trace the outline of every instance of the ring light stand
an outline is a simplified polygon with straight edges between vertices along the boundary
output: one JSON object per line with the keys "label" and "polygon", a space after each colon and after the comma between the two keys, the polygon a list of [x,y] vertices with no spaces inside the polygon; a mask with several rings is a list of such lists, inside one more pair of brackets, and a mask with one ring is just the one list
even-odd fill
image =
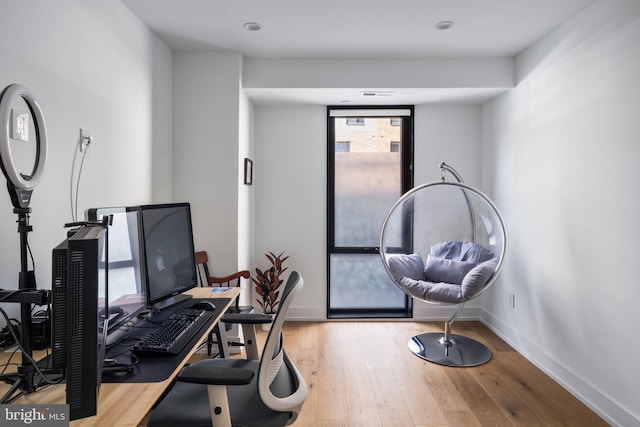
{"label": "ring light stand", "polygon": [[[18,302],[21,306],[21,328],[22,364],[18,366],[18,373],[12,377],[14,382],[11,388],[2,399],[0,403],[10,402],[14,393],[19,390],[27,394],[35,391],[34,378],[35,368],[32,363],[31,304],[34,303],[42,305],[48,303],[50,294],[36,291],[35,273],[28,270],[28,233],[33,230],[29,224],[30,202],[33,189],[39,182],[42,177],[46,162],[47,150],[47,141],[45,124],[41,108],[27,88],[14,84],[7,87],[0,96],[0,157],[2,170],[7,180],[7,187],[15,212],[18,216],[18,230],[20,237],[21,270],[19,274],[19,291],[2,298],[2,302]],[[32,170],[29,175],[18,172],[11,147],[12,140],[19,144],[29,142],[29,117],[33,117],[33,125],[35,132],[36,152]],[[15,105],[21,98],[27,104],[30,114],[16,112]],[[6,381],[10,377],[3,377]]]}

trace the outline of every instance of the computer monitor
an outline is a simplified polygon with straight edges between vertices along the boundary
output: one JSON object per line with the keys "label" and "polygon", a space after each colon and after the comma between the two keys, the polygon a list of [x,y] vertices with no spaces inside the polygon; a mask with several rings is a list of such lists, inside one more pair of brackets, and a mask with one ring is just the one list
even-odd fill
{"label": "computer monitor", "polygon": [[143,276],[143,257],[140,232],[140,215],[138,207],[104,207],[88,209],[85,215],[88,221],[99,221],[106,216],[111,216],[111,224],[108,229],[109,237],[108,271],[109,277],[107,294],[108,298],[108,313],[110,338],[112,331],[121,326],[135,321],[137,316],[147,307],[146,288]]}
{"label": "computer monitor", "polygon": [[197,286],[197,273],[194,256],[194,248],[190,207],[189,203],[173,203],[171,204],[145,205],[140,207],[145,265],[145,276],[147,289],[147,303],[153,309],[161,309],[188,297],[182,293]]}

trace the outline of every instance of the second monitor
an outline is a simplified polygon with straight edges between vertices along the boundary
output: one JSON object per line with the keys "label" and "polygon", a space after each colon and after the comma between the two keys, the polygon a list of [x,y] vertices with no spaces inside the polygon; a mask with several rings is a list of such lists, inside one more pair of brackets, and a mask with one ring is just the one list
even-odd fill
{"label": "second monitor", "polygon": [[109,263],[108,267],[109,283],[107,292],[109,312],[109,329],[113,329],[125,323],[135,321],[136,316],[147,308],[146,286],[144,276],[144,257],[141,245],[139,207],[108,207],[91,209],[87,210],[87,220],[92,221],[97,221],[108,215],[112,216],[109,231]]}
{"label": "second monitor", "polygon": [[171,204],[147,205],[140,206],[142,243],[145,262],[145,273],[148,305],[154,309],[160,309],[187,297],[182,293],[197,286],[197,273],[194,256],[194,248],[190,207],[189,203],[173,203]]}

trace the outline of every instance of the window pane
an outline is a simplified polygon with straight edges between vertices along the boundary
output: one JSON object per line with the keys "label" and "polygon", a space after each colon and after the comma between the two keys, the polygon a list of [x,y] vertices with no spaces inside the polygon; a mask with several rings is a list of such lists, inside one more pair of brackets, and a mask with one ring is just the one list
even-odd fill
{"label": "window pane", "polygon": [[129,216],[124,214],[113,215],[112,225],[109,228],[109,262],[130,261],[132,260],[132,256],[129,233],[130,233]]}
{"label": "window pane", "polygon": [[330,308],[336,309],[405,309],[405,294],[393,282],[389,277],[379,255],[357,254],[331,254],[330,259],[331,282]]}
{"label": "window pane", "polygon": [[350,152],[350,142],[348,141],[336,141],[335,146],[335,152]]}
{"label": "window pane", "polygon": [[350,117],[346,118],[346,124],[350,126],[363,126],[365,125],[364,118],[358,117]]}
{"label": "window pane", "polygon": [[388,118],[363,118],[363,125],[358,127],[347,127],[347,118],[335,118],[335,141],[350,141],[348,152],[340,151],[336,143],[335,164],[335,181],[334,244],[338,247],[378,247],[381,226],[385,216],[391,206],[401,195],[401,156],[399,144],[393,144],[401,140],[401,126],[392,126]]}

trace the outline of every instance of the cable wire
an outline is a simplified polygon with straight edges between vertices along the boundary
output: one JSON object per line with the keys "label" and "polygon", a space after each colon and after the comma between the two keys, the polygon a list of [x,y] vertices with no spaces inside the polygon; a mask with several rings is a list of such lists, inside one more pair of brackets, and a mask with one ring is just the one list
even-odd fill
{"label": "cable wire", "polygon": [[[35,370],[40,376],[45,383],[50,384],[58,384],[63,380],[60,378],[56,381],[49,380],[46,376],[42,371],[35,360],[25,351],[22,345],[13,328],[8,328],[23,356],[27,358],[30,363],[31,363]],[[0,307],[0,313],[4,317],[7,324],[10,324],[10,319],[4,310]]]}
{"label": "cable wire", "polygon": [[[81,150],[83,142],[82,140],[79,140],[75,148],[73,157],[71,174],[70,181],[70,187],[69,192],[71,213],[71,217],[73,222],[77,222],[78,220],[77,216],[79,188],[82,171],[82,169],[88,148],[90,144],[86,145],[84,150]],[[77,178],[75,182],[75,192],[74,187],[75,167],[77,162],[77,155],[80,150],[83,153],[81,160]]]}
{"label": "cable wire", "polygon": [[88,146],[84,149],[83,155],[80,164],[77,180],[76,186],[75,197],[75,214],[74,221],[78,221],[78,201],[79,189],[81,177],[83,166],[86,156],[86,154],[88,150]]}

